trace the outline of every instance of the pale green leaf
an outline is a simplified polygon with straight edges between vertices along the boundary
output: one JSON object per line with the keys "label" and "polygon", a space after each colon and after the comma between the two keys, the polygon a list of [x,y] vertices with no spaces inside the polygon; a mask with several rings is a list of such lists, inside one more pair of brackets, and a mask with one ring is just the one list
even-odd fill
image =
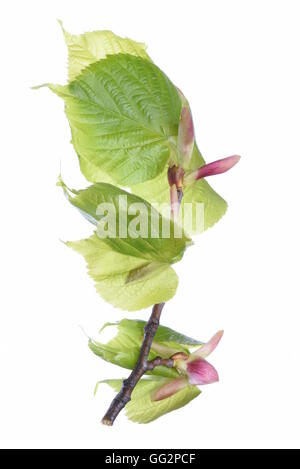
{"label": "pale green leaf", "polygon": [[[227,204],[224,199],[219,196],[212,188],[205,179],[200,179],[189,186],[183,188],[183,197],[180,211],[183,222],[185,216],[184,203],[192,204],[192,224],[190,228],[189,234],[197,234],[213,226],[226,212],[227,208]],[[170,198],[168,181],[166,181],[163,172],[155,178],[142,184],[132,185],[132,192],[142,197],[151,203],[164,204],[168,203]],[[203,166],[205,162],[196,145],[195,145],[190,166],[190,170]],[[202,222],[197,227],[196,204],[203,204],[203,212],[204,214]]]}
{"label": "pale green leaf", "polygon": [[[132,400],[125,406],[127,416],[131,421],[139,423],[148,423],[167,413],[180,408],[188,404],[192,400],[202,392],[195,386],[187,384],[187,386],[174,394],[170,397],[159,401],[152,401],[153,394],[163,385],[171,381],[169,379],[158,377],[151,377],[139,381],[132,394]],[[121,389],[122,384],[122,380],[105,380],[97,384],[105,383],[117,392]]]}
{"label": "pale green leaf", "polygon": [[[155,335],[154,342],[153,341],[154,347],[153,353],[157,356],[156,349],[156,345],[164,346],[166,350],[166,354],[159,354],[164,358],[169,358],[170,354],[181,351],[189,353],[189,348],[199,346],[203,344],[203,342],[191,338],[160,324]],[[113,326],[117,327],[117,335],[107,344],[118,349],[121,345],[122,351],[125,348],[130,350],[134,346],[140,348],[144,333],[144,327],[146,326],[146,322],[141,320],[135,320],[123,319],[116,323],[104,325],[102,329],[108,326]]]}
{"label": "pale green leaf", "polygon": [[[163,343],[166,345],[171,344],[169,343],[190,347],[198,346],[204,343],[197,340],[191,338],[160,324],[155,336],[155,341]],[[127,335],[130,339],[130,341],[133,341],[140,345],[141,339],[143,336],[144,328],[147,322],[140,320],[123,319],[116,323],[109,323],[104,325],[102,329],[110,325],[113,326],[117,326],[118,330],[118,333]]]}
{"label": "pale green leaf", "polygon": [[169,159],[173,159],[176,152],[173,141],[177,136],[181,107],[181,102],[176,88],[158,67],[144,58],[123,54],[116,54],[96,62],[85,68],[77,78],[66,86],[48,85],[51,90],[64,99],[66,112],[72,132],[72,142],[80,160],[81,170],[88,180],[95,182],[107,180],[126,186],[142,182],[154,178],[163,171]]}
{"label": "pale green leaf", "polygon": [[68,48],[68,69],[69,81],[71,81],[79,75],[82,70],[91,64],[99,60],[104,59],[109,55],[123,53],[141,57],[145,59],[151,60],[146,52],[146,45],[140,42],[137,42],[128,38],[123,38],[118,36],[111,31],[104,30],[100,31],[88,32],[78,35],[71,34],[64,29],[61,21],[59,21],[62,28],[66,44]]}
{"label": "pale green leaf", "polygon": [[[174,296],[177,288],[178,278],[176,274],[169,264],[165,263],[153,262],[144,258],[122,254],[116,251],[103,240],[99,239],[95,233],[91,238],[74,242],[65,243],[84,256],[87,263],[89,275],[94,279],[96,289],[102,298],[116,307],[129,311],[133,311],[146,308],[156,303],[167,301]],[[149,266],[153,267],[143,275],[131,279],[131,274],[138,269]]]}
{"label": "pale green leaf", "polygon": [[[125,342],[127,338],[121,337],[118,340],[118,344],[110,344],[110,342],[107,344],[102,344],[93,340],[89,340],[89,346],[93,353],[107,362],[112,363],[121,367],[132,370],[135,366],[137,362],[140,351],[140,346],[133,345],[129,350],[123,342],[123,338]],[[161,376],[166,377],[173,377],[175,378],[179,376],[178,372],[174,369],[161,366],[157,366],[151,371],[146,374]],[[157,356],[157,352],[151,351],[149,355],[149,360],[151,360]]]}

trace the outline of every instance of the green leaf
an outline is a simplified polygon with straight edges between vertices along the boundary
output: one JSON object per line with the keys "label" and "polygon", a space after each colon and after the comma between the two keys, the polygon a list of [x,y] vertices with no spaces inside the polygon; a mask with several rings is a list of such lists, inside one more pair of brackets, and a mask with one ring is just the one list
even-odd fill
{"label": "green leaf", "polygon": [[[139,353],[139,350],[137,346],[133,345],[131,349],[128,349],[122,342],[121,337],[119,341],[120,346],[116,347],[109,344],[111,343],[103,344],[90,339],[88,345],[92,352],[99,357],[108,362],[114,364],[123,368],[132,370],[136,364]],[[175,370],[170,370],[171,372],[175,372],[170,374],[172,376],[177,374]],[[169,374],[166,375],[169,376]]]}
{"label": "green leaf", "polygon": [[[166,222],[160,214],[144,200],[117,187],[104,183],[99,183],[80,191],[69,190],[60,178],[58,183],[63,189],[70,202],[91,222],[97,225],[97,232],[91,238],[75,242],[65,243],[85,257],[90,275],[95,281],[97,291],[105,300],[117,307],[130,311],[141,309],[157,303],[166,301],[173,297],[177,289],[178,277],[170,265],[180,260],[186,248],[192,241],[183,234],[180,238],[175,237],[176,227],[172,221],[170,225],[170,238],[163,237],[163,226]],[[139,212],[140,227],[145,226],[147,233],[140,234],[138,229],[133,231],[131,224],[135,222],[137,217],[135,210],[130,212],[134,204],[140,204],[135,206]],[[114,224],[106,222],[107,216],[104,211],[98,211],[102,204],[112,212]],[[108,227],[103,234],[108,237],[99,238],[99,227],[103,220]]]}
{"label": "green leaf", "polygon": [[[205,179],[200,179],[184,189],[184,203],[191,203],[193,212],[193,225],[190,234],[197,234],[211,227],[220,220],[227,210],[227,202],[217,194],[207,182]],[[199,229],[197,228],[196,219],[196,204],[203,204],[204,212],[203,226],[201,223]],[[182,212],[184,217],[184,209],[183,207]]]}
{"label": "green leaf", "polygon": [[[137,346],[133,346],[132,349],[128,349],[123,345],[122,340],[120,340],[121,348],[114,347],[109,344],[102,344],[96,341],[90,340],[89,342],[89,346],[93,353],[104,360],[126,369],[132,370],[136,365],[140,350]],[[165,377],[173,377],[175,378],[179,376],[179,373],[174,369],[161,366],[157,366],[151,371],[146,374],[155,375]],[[150,361],[158,355],[154,352],[150,352],[149,357]]]}
{"label": "green leaf", "polygon": [[[75,242],[67,242],[66,244],[82,255],[86,259],[89,275],[94,279],[96,289],[102,298],[114,306],[124,310],[134,311],[148,307],[156,303],[167,301],[174,296],[178,283],[178,278],[176,274],[169,264],[165,263],[153,262],[144,258],[122,254],[116,251],[103,240],[99,239],[95,233],[91,238]],[[133,272],[142,271],[146,267],[149,269],[142,275],[131,278]]]}
{"label": "green leaf", "polygon": [[[99,207],[107,207],[100,204],[109,204],[115,223],[107,223],[107,237],[102,241],[121,254],[138,258],[139,262],[132,268],[131,275],[128,279],[129,283],[133,283],[161,270],[161,263],[171,264],[180,261],[186,248],[192,241],[183,233],[181,237],[176,237],[177,229],[173,221],[167,220],[160,214],[146,201],[115,186],[105,183],[98,183],[80,191],[70,190],[60,178],[58,183],[63,189],[71,204],[79,209],[82,214],[92,223],[98,226],[99,235],[99,221],[104,224],[105,218]],[[143,236],[135,237],[135,232],[131,232],[138,215],[140,222],[140,226],[136,231],[140,229],[144,232]],[[163,227],[169,224],[171,233],[165,232],[170,237],[164,237]],[[129,213],[131,208],[136,208],[140,214],[134,213]],[[146,261],[156,262],[150,268]]]}
{"label": "green leaf", "polygon": [[[147,379],[143,379],[139,381],[132,394],[132,400],[125,406],[127,416],[131,421],[139,423],[148,423],[167,413],[180,408],[188,404],[192,400],[198,396],[201,392],[197,387],[189,384],[184,388],[180,390],[170,397],[159,401],[152,401],[151,398],[156,391],[163,385],[172,380],[158,377],[152,377]],[[122,380],[106,380],[99,383],[103,383],[107,384],[117,392],[121,389],[122,384]]]}
{"label": "green leaf", "polygon": [[[184,204],[188,203],[192,204],[192,225],[188,234],[198,234],[214,225],[226,212],[227,208],[227,204],[224,199],[219,196],[212,188],[205,179],[201,179],[184,188],[184,194],[180,211],[183,221],[185,215]],[[147,200],[151,203],[156,203],[161,204],[168,203],[170,197],[169,192],[169,185],[162,173],[155,178],[142,184],[138,184],[131,187],[133,192]],[[190,170],[203,166],[205,162],[196,145],[195,145],[190,166]],[[203,204],[204,214],[203,224],[197,225],[196,204]]]}
{"label": "green leaf", "polygon": [[[89,342],[90,349],[98,356],[107,361],[128,369],[133,369],[136,364],[144,334],[145,321],[124,319],[117,323],[106,323],[101,330],[108,326],[117,326],[117,333],[107,344],[103,344],[97,341],[91,339]],[[149,355],[149,360],[154,359],[158,354],[163,358],[168,358],[173,354],[177,352],[182,352],[189,353],[189,347],[200,346],[202,342],[194,340],[167,327],[163,326],[159,326]],[[166,367],[157,367],[148,374],[152,374],[167,377],[174,377],[178,376],[178,372],[174,369],[170,369]]]}
{"label": "green leaf", "polygon": [[[109,345],[118,348],[122,344],[122,351],[124,347],[130,349],[134,346],[140,348],[144,333],[144,327],[146,326],[146,322],[141,320],[135,320],[123,319],[116,323],[108,323],[104,325],[101,331],[106,327],[111,326],[116,326],[118,331],[117,335],[109,342]],[[196,347],[204,344],[203,342],[191,338],[160,324],[155,335],[154,344],[161,345],[171,350],[171,353],[182,351],[188,353],[190,347]],[[166,351],[167,355],[162,354],[162,358],[169,358],[171,354]],[[156,351],[153,352],[157,355]]]}
{"label": "green leaf", "polygon": [[[198,346],[204,343],[194,339],[193,339],[163,325],[159,325],[158,329],[155,336],[155,340],[164,344],[167,345],[171,343],[174,344],[192,347]],[[103,328],[109,325],[116,325],[120,333],[128,335],[131,339],[137,341],[137,344],[140,345],[141,339],[143,337],[144,329],[146,322],[141,320],[122,319],[122,320],[116,323],[111,324],[109,323],[103,326]]]}
{"label": "green leaf", "polygon": [[82,70],[91,64],[97,61],[105,58],[109,55],[123,53],[141,57],[145,59],[151,60],[146,52],[146,45],[140,42],[134,41],[128,38],[123,38],[116,35],[112,32],[107,30],[90,32],[78,35],[74,35],[69,33],[64,29],[61,21],[59,21],[63,31],[65,41],[68,48],[68,67],[69,81],[71,81],[79,75]]}
{"label": "green leaf", "polygon": [[88,180],[95,182],[104,180],[126,186],[142,182],[154,178],[163,171],[169,159],[174,159],[176,151],[173,141],[177,134],[181,108],[181,102],[176,88],[158,67],[143,58],[125,54],[116,54],[96,62],[85,68],[77,78],[66,86],[48,85],[51,90],[64,99],[66,113],[72,130],[72,142],[80,160],[81,170]]}

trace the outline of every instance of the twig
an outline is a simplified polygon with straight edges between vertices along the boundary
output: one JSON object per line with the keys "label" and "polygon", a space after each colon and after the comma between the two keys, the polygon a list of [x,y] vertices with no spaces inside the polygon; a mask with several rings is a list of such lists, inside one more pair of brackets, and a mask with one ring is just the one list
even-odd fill
{"label": "twig", "polygon": [[[102,420],[103,425],[112,426],[116,418],[121,411],[130,400],[133,391],[138,382],[145,373],[152,370],[157,366],[166,366],[172,368],[174,363],[173,358],[165,359],[157,357],[151,361],[148,361],[149,353],[156,333],[159,325],[161,313],[165,303],[154,304],[152,309],[152,313],[144,329],[144,337],[138,360],[135,367],[127,379],[124,380],[120,391],[113,400]],[[178,207],[182,199],[183,194],[182,189],[182,178],[183,176],[181,168],[178,168],[180,175],[175,182],[178,200]],[[171,215],[174,220],[176,217],[177,213],[171,209]],[[170,186],[174,184],[169,179]],[[171,201],[171,208],[172,206],[172,199]]]}
{"label": "twig", "polygon": [[164,360],[158,357],[148,363],[148,357],[154,337],[159,325],[159,322],[164,303],[162,303],[153,305],[152,313],[148,322],[144,329],[144,338],[137,363],[134,369],[126,380],[123,381],[122,389],[113,400],[108,410],[102,420],[103,424],[111,426],[120,412],[130,400],[133,390],[140,379],[146,372],[152,370],[156,365],[173,366],[173,360]]}

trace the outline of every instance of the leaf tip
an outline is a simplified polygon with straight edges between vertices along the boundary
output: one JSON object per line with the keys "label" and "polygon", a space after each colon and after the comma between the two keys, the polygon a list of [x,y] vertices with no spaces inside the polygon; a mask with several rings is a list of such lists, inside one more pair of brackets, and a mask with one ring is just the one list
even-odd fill
{"label": "leaf tip", "polygon": [[102,331],[108,327],[112,326],[116,326],[120,323],[118,322],[113,323],[109,322],[105,322],[107,323],[104,323],[102,327],[100,328],[98,333],[100,334]]}
{"label": "leaf tip", "polygon": [[99,385],[103,383],[103,381],[98,381],[100,382],[97,382],[94,389],[94,394],[93,392],[94,397],[95,397],[98,391]]}
{"label": "leaf tip", "polygon": [[47,83],[42,83],[44,84],[36,85],[29,88],[32,90],[38,90],[45,87],[49,88],[50,85]]}
{"label": "leaf tip", "polygon": [[61,29],[64,36],[65,42],[67,46],[71,38],[71,34],[67,31],[65,29],[63,25],[63,21],[61,19],[57,19],[58,24],[59,24]]}

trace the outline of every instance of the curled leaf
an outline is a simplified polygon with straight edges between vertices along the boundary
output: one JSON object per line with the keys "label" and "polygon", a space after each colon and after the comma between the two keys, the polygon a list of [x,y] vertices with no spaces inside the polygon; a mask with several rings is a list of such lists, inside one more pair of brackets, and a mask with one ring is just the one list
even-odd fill
{"label": "curled leaf", "polygon": [[[163,386],[171,382],[173,380],[152,376],[154,377],[145,378],[139,381],[132,394],[131,400],[125,407],[127,417],[134,422],[145,424],[157,419],[163,415],[180,408],[186,405],[198,396],[200,395],[201,391],[195,386],[188,384],[171,396],[154,402],[153,397],[158,390]],[[99,384],[103,383],[107,384],[117,392],[121,389],[122,384],[122,380],[106,380],[99,383]]]}

